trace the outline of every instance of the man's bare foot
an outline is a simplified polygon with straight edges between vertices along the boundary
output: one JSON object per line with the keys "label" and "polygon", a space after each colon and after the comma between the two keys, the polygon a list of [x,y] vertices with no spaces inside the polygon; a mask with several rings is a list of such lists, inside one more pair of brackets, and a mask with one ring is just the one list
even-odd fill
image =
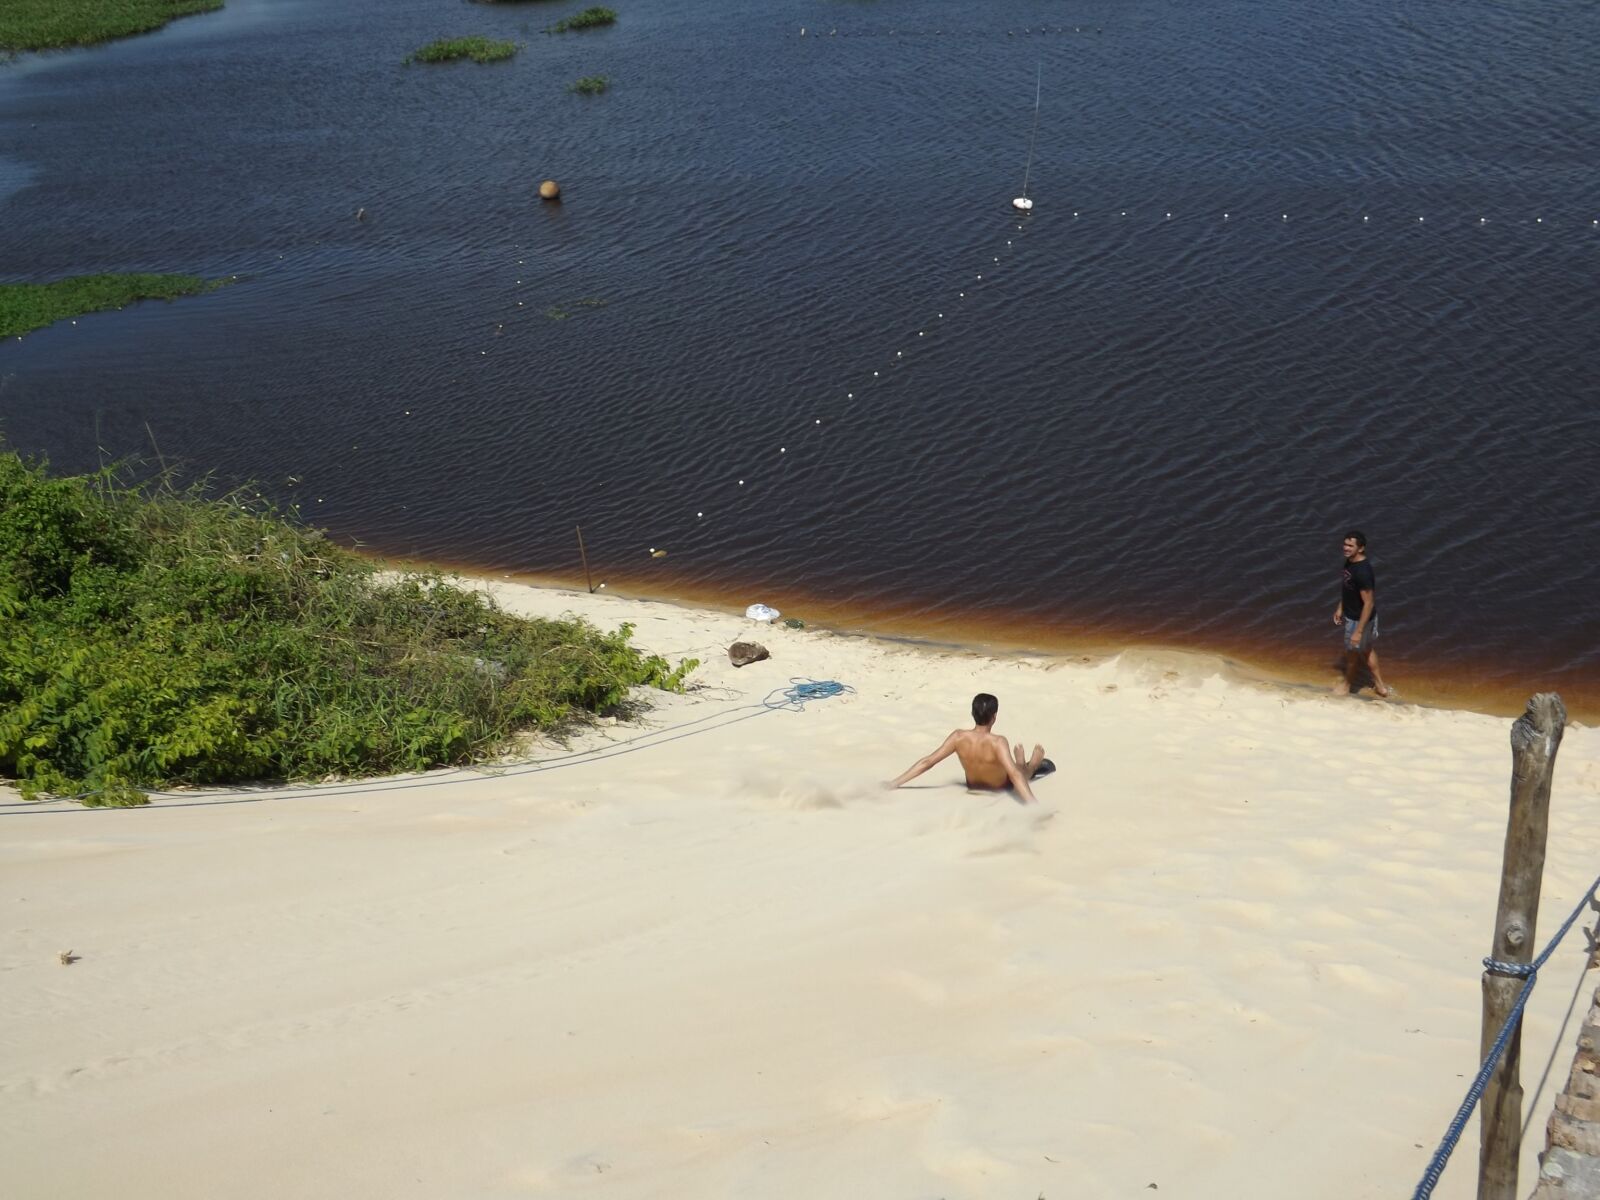
{"label": "man's bare foot", "polygon": [[1381,683],[1374,684],[1374,692],[1378,697],[1387,699],[1391,697],[1392,693],[1392,689]]}
{"label": "man's bare foot", "polygon": [[1347,680],[1341,680],[1334,685],[1332,691],[1334,695],[1350,695],[1350,686]]}

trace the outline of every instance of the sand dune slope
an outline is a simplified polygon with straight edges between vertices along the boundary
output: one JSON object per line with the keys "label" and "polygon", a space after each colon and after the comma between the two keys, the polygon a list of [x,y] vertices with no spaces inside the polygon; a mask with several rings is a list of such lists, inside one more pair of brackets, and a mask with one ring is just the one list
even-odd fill
{"label": "sand dune slope", "polygon": [[[774,658],[735,673],[722,648],[752,627],[737,618],[664,605],[501,587],[511,606],[633,620],[646,647],[707,658],[698,693],[661,702],[644,743],[625,725],[589,737],[600,759],[128,812],[0,808],[0,1194],[50,1198],[725,1197],[799,1198],[1392,1197],[1408,1195],[1475,1067],[1479,968],[1493,914],[1509,775],[1506,720],[1246,685],[1199,660],[1140,655],[1090,664],[988,658],[816,633],[759,629]],[[980,688],[1001,696],[1001,731],[1044,744],[1060,766],[1032,808],[963,789],[952,762],[893,794],[875,786],[937,743]],[[1600,792],[1600,737],[1574,727],[1560,753],[1541,931],[1551,930],[1599,868],[1589,829]],[[1552,1049],[1563,1076],[1574,1030],[1557,1036],[1583,963],[1579,934],[1548,969],[1526,1028],[1529,1096]],[[856,691],[793,711],[746,708],[795,676],[838,679]],[[1471,1195],[1477,1129],[1438,1194]],[[1526,1152],[1537,1150],[1555,1082],[1540,1093]]]}

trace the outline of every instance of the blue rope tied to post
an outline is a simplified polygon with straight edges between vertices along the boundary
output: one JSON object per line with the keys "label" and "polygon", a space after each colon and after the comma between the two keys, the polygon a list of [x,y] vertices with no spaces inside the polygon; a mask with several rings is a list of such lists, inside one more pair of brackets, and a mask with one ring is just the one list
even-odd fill
{"label": "blue rope tied to post", "polygon": [[1487,957],[1483,960],[1485,967],[1493,973],[1525,978],[1525,983],[1470,1086],[1464,1099],[1427,1167],[1413,1194],[1413,1200],[1429,1200],[1462,1133],[1495,1070],[1536,984],[1538,973],[1583,911],[1591,902],[1600,883],[1598,876],[1569,916],[1539,956],[1528,964],[1509,963]]}
{"label": "blue rope tied to post", "polygon": [[1563,939],[1585,907],[1589,904],[1600,884],[1600,879],[1597,879],[1540,955],[1529,964],[1511,963],[1487,957],[1482,960],[1485,968],[1492,973],[1520,977],[1533,977],[1548,959],[1558,943]]}

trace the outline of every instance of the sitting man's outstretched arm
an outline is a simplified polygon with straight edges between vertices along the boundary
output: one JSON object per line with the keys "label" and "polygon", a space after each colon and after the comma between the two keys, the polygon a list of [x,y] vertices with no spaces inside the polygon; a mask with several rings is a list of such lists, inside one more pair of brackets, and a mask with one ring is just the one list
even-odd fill
{"label": "sitting man's outstretched arm", "polygon": [[956,748],[959,731],[952,731],[939,748],[919,760],[899,776],[885,786],[891,789],[896,788],[922,774],[954,752]]}

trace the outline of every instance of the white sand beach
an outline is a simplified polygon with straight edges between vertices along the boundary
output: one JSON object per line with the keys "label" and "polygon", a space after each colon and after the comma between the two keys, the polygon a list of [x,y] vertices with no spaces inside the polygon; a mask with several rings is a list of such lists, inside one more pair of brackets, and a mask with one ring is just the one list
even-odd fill
{"label": "white sand beach", "polygon": [[[608,1197],[1056,1200],[1138,1196],[1331,1200],[1409,1196],[1477,1065],[1480,959],[1489,949],[1510,777],[1509,720],[1253,683],[1200,656],[1129,653],[1099,662],[998,657],[751,623],[735,615],[604,595],[492,584],[513,611],[633,621],[644,648],[704,660],[689,696],[661,698],[641,724],[599,728],[575,745],[600,752],[532,767],[160,803],[144,810],[92,811],[65,804],[0,808],[0,1194],[19,1200]],[[880,786],[962,723],[978,690],[1000,696],[999,732],[1045,747],[1060,769],[1037,784],[1038,806],[965,790],[953,758],[898,792]],[[1597,870],[1592,820],[1600,794],[1600,732],[1572,726],[1558,758],[1539,942],[1562,920]],[[1561,1033],[1585,957],[1577,930],[1544,973],[1525,1028],[1523,1084],[1533,1102],[1524,1152],[1524,1193],[1588,994]],[[797,677],[842,682],[854,691],[791,711],[750,707]],[[1475,1120],[1437,1195],[1471,1196],[1478,1143]],[[772,659],[735,671],[725,647],[739,636],[764,641]]]}

